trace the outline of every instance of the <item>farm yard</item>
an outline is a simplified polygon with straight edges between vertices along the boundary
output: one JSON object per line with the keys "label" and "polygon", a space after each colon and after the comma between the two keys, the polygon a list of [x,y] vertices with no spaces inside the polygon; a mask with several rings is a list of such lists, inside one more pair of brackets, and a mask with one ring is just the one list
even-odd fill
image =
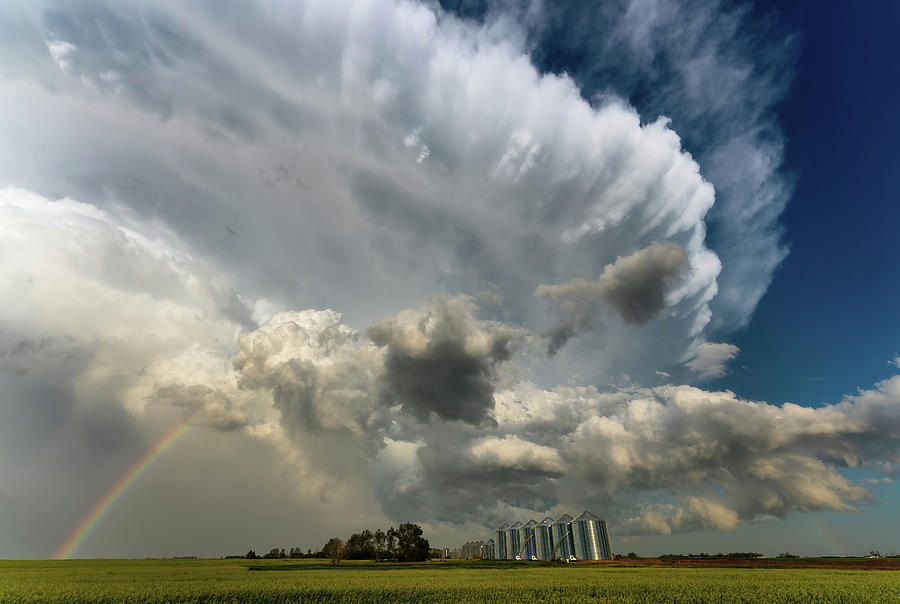
{"label": "farm yard", "polygon": [[848,560],[847,568],[839,568],[842,562],[833,560],[819,569],[814,559],[805,569],[800,561],[787,568],[746,567],[621,566],[613,564],[543,564],[491,561],[456,561],[403,564],[346,561],[334,566],[323,560],[114,560],[0,561],[0,602],[15,604],[36,603],[122,602],[148,604],[167,602],[213,603],[228,602],[511,602],[779,602],[900,602],[900,574]]}

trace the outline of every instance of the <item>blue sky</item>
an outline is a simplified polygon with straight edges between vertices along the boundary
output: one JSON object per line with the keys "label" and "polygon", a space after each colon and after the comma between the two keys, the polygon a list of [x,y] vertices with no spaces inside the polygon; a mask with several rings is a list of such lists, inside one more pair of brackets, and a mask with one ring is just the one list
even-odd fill
{"label": "blue sky", "polygon": [[782,219],[792,252],[782,264],[747,329],[733,339],[742,350],[742,362],[752,369],[734,373],[723,384],[749,397],[814,404],[833,400],[886,377],[887,361],[895,358],[900,321],[893,309],[900,293],[900,262],[895,235],[900,219],[900,205],[893,178],[899,155],[894,142],[900,132],[900,118],[894,107],[900,91],[900,67],[891,58],[897,50],[891,26],[898,17],[898,6],[885,2],[870,10],[853,10],[835,5],[815,6],[798,3],[779,7],[779,19],[800,35],[800,53],[795,78],[779,115],[787,138],[785,169],[796,176],[796,189]]}
{"label": "blue sky", "polygon": [[835,554],[897,549],[890,516],[896,506],[900,405],[897,229],[900,217],[893,181],[900,121],[894,107],[900,85],[893,31],[898,9],[698,0],[582,2],[350,0],[285,4],[262,2],[235,4],[11,2],[0,8],[0,462],[0,556],[47,557],[60,550],[102,495],[177,425],[194,426],[152,463],[73,549],[75,556],[217,555],[277,547],[320,547],[330,536],[412,520],[421,523],[434,544],[450,546],[479,538],[501,523],[591,510],[608,520],[615,549],[644,553],[743,550]]}

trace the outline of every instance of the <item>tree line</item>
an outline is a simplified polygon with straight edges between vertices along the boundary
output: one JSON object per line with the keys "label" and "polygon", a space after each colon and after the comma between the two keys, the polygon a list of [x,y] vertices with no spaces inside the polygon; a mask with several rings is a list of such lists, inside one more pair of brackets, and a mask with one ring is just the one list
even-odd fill
{"label": "tree line", "polygon": [[331,538],[317,553],[309,549],[304,553],[300,548],[291,548],[289,554],[283,549],[274,548],[267,554],[259,556],[251,549],[244,557],[249,559],[262,558],[330,558],[332,563],[337,563],[342,559],[407,562],[408,561],[424,561],[429,557],[430,547],[428,540],[424,538],[422,528],[413,523],[403,523],[396,528],[391,527],[386,531],[379,529],[373,532],[367,529],[353,534],[345,541],[336,537]]}
{"label": "tree line", "polygon": [[[695,554],[691,553],[687,554],[666,554],[659,556],[659,559],[747,559],[751,559],[764,558],[763,554],[755,552],[732,552],[727,554],[719,553],[715,554],[703,553]],[[627,555],[630,559],[631,554]]]}

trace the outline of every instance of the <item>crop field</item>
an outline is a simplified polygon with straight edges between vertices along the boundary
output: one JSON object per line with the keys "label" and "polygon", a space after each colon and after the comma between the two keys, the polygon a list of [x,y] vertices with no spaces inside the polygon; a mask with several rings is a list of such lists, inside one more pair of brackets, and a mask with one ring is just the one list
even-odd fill
{"label": "crop field", "polygon": [[0,603],[66,602],[192,603],[249,602],[599,602],[606,601],[629,602],[900,602],[900,572],[885,570],[791,569],[763,568],[652,568],[488,562],[434,562],[408,565],[343,562],[337,566],[318,560],[116,560],[0,561]]}

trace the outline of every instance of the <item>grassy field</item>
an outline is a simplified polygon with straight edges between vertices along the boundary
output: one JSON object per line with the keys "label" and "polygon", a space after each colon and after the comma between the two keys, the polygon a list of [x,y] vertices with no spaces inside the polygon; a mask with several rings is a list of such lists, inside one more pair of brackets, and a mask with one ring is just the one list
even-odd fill
{"label": "grassy field", "polygon": [[66,561],[0,561],[0,603],[61,602],[132,602],[136,603],[189,602],[202,603],[241,602],[606,602],[900,602],[900,572],[865,570],[689,568],[634,568],[494,562],[453,562],[404,565],[343,562],[335,568],[326,561],[306,560],[74,560]]}

